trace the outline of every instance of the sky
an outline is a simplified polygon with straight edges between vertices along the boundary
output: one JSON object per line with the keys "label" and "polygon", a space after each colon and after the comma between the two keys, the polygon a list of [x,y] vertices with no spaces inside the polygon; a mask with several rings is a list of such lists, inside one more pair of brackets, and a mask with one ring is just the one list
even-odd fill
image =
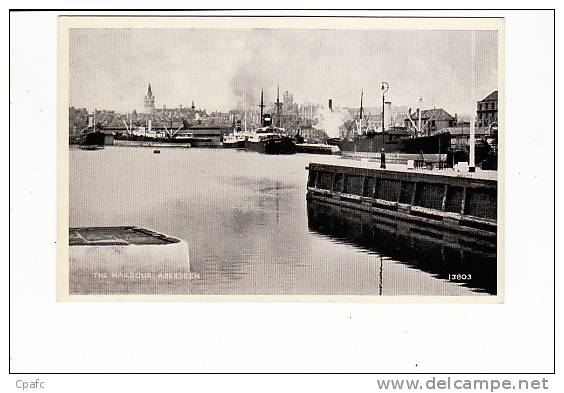
{"label": "sky", "polygon": [[330,97],[336,107],[357,107],[362,88],[366,107],[378,107],[381,103],[380,82],[387,81],[390,87],[385,99],[394,105],[416,108],[419,97],[423,99],[423,108],[442,107],[453,115],[474,113],[477,101],[497,89],[497,31],[337,30],[242,29],[121,29],[70,29],[70,69],[69,82],[70,106],[121,111],[143,110],[143,100],[149,82],[152,86],[156,107],[190,106],[193,99],[197,108],[220,111],[258,105],[261,87],[265,89],[265,101],[271,104],[276,98],[276,88],[293,93],[295,103],[311,102],[326,105]]}

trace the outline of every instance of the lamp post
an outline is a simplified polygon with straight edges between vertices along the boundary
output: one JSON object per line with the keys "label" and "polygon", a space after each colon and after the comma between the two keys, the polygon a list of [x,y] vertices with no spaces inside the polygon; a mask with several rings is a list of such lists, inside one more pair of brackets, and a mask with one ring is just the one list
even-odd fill
{"label": "lamp post", "polygon": [[389,85],[386,81],[382,82],[381,81],[382,99],[382,134],[382,140],[381,159],[381,163],[380,167],[383,169],[387,168],[386,167],[385,160],[385,134],[384,136],[385,128],[385,94],[389,89]]}
{"label": "lamp post", "polygon": [[385,130],[385,123],[384,119],[385,111],[385,94],[389,89],[389,84],[386,82],[381,82],[382,98],[382,132],[386,131]]}

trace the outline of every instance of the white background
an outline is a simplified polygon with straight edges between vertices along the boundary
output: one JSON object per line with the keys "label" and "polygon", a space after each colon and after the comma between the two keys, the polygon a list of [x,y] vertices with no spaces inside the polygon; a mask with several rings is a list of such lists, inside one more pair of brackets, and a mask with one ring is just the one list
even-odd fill
{"label": "white background", "polygon": [[[55,302],[56,210],[57,32],[56,13],[19,13],[11,15],[11,193],[11,372],[460,372],[519,372],[540,373],[553,371],[553,258],[553,144],[553,12],[515,11],[469,12],[406,12],[393,11],[391,15],[505,16],[506,180],[505,304],[495,305],[451,304],[318,304],[64,303]],[[134,376],[94,377],[42,376],[51,391],[97,391],[110,383],[137,391],[167,390],[180,384],[186,388],[210,391],[213,386],[223,390],[284,391],[294,388],[264,377],[232,377],[227,385],[216,385],[212,378],[172,376],[162,377]],[[314,377],[300,377],[295,383],[328,391],[376,390],[368,377],[358,377],[353,381],[329,376],[310,385]],[[3,383],[9,391],[15,391],[15,374]],[[3,144],[3,160],[7,168],[7,144]],[[2,315],[7,315],[7,302],[3,302]],[[141,2],[136,7],[160,6]],[[2,119],[8,119],[4,104]]]}

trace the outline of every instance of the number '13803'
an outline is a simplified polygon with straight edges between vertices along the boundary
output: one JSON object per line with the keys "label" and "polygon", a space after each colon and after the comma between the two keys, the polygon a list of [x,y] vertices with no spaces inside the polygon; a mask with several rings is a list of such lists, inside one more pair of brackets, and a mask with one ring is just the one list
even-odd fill
{"label": "number '13803'", "polygon": [[452,281],[468,281],[472,279],[472,274],[458,273],[456,274],[449,274],[449,280]]}

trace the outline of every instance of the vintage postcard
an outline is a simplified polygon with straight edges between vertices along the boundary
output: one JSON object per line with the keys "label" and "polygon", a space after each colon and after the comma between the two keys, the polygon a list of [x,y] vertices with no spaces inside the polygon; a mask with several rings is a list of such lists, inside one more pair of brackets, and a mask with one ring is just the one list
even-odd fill
{"label": "vintage postcard", "polygon": [[135,14],[122,16],[60,16],[59,21],[59,229],[58,297],[61,301],[101,300],[218,301],[432,301],[503,302],[503,196],[504,107],[503,18],[429,18],[337,17],[155,16]]}

